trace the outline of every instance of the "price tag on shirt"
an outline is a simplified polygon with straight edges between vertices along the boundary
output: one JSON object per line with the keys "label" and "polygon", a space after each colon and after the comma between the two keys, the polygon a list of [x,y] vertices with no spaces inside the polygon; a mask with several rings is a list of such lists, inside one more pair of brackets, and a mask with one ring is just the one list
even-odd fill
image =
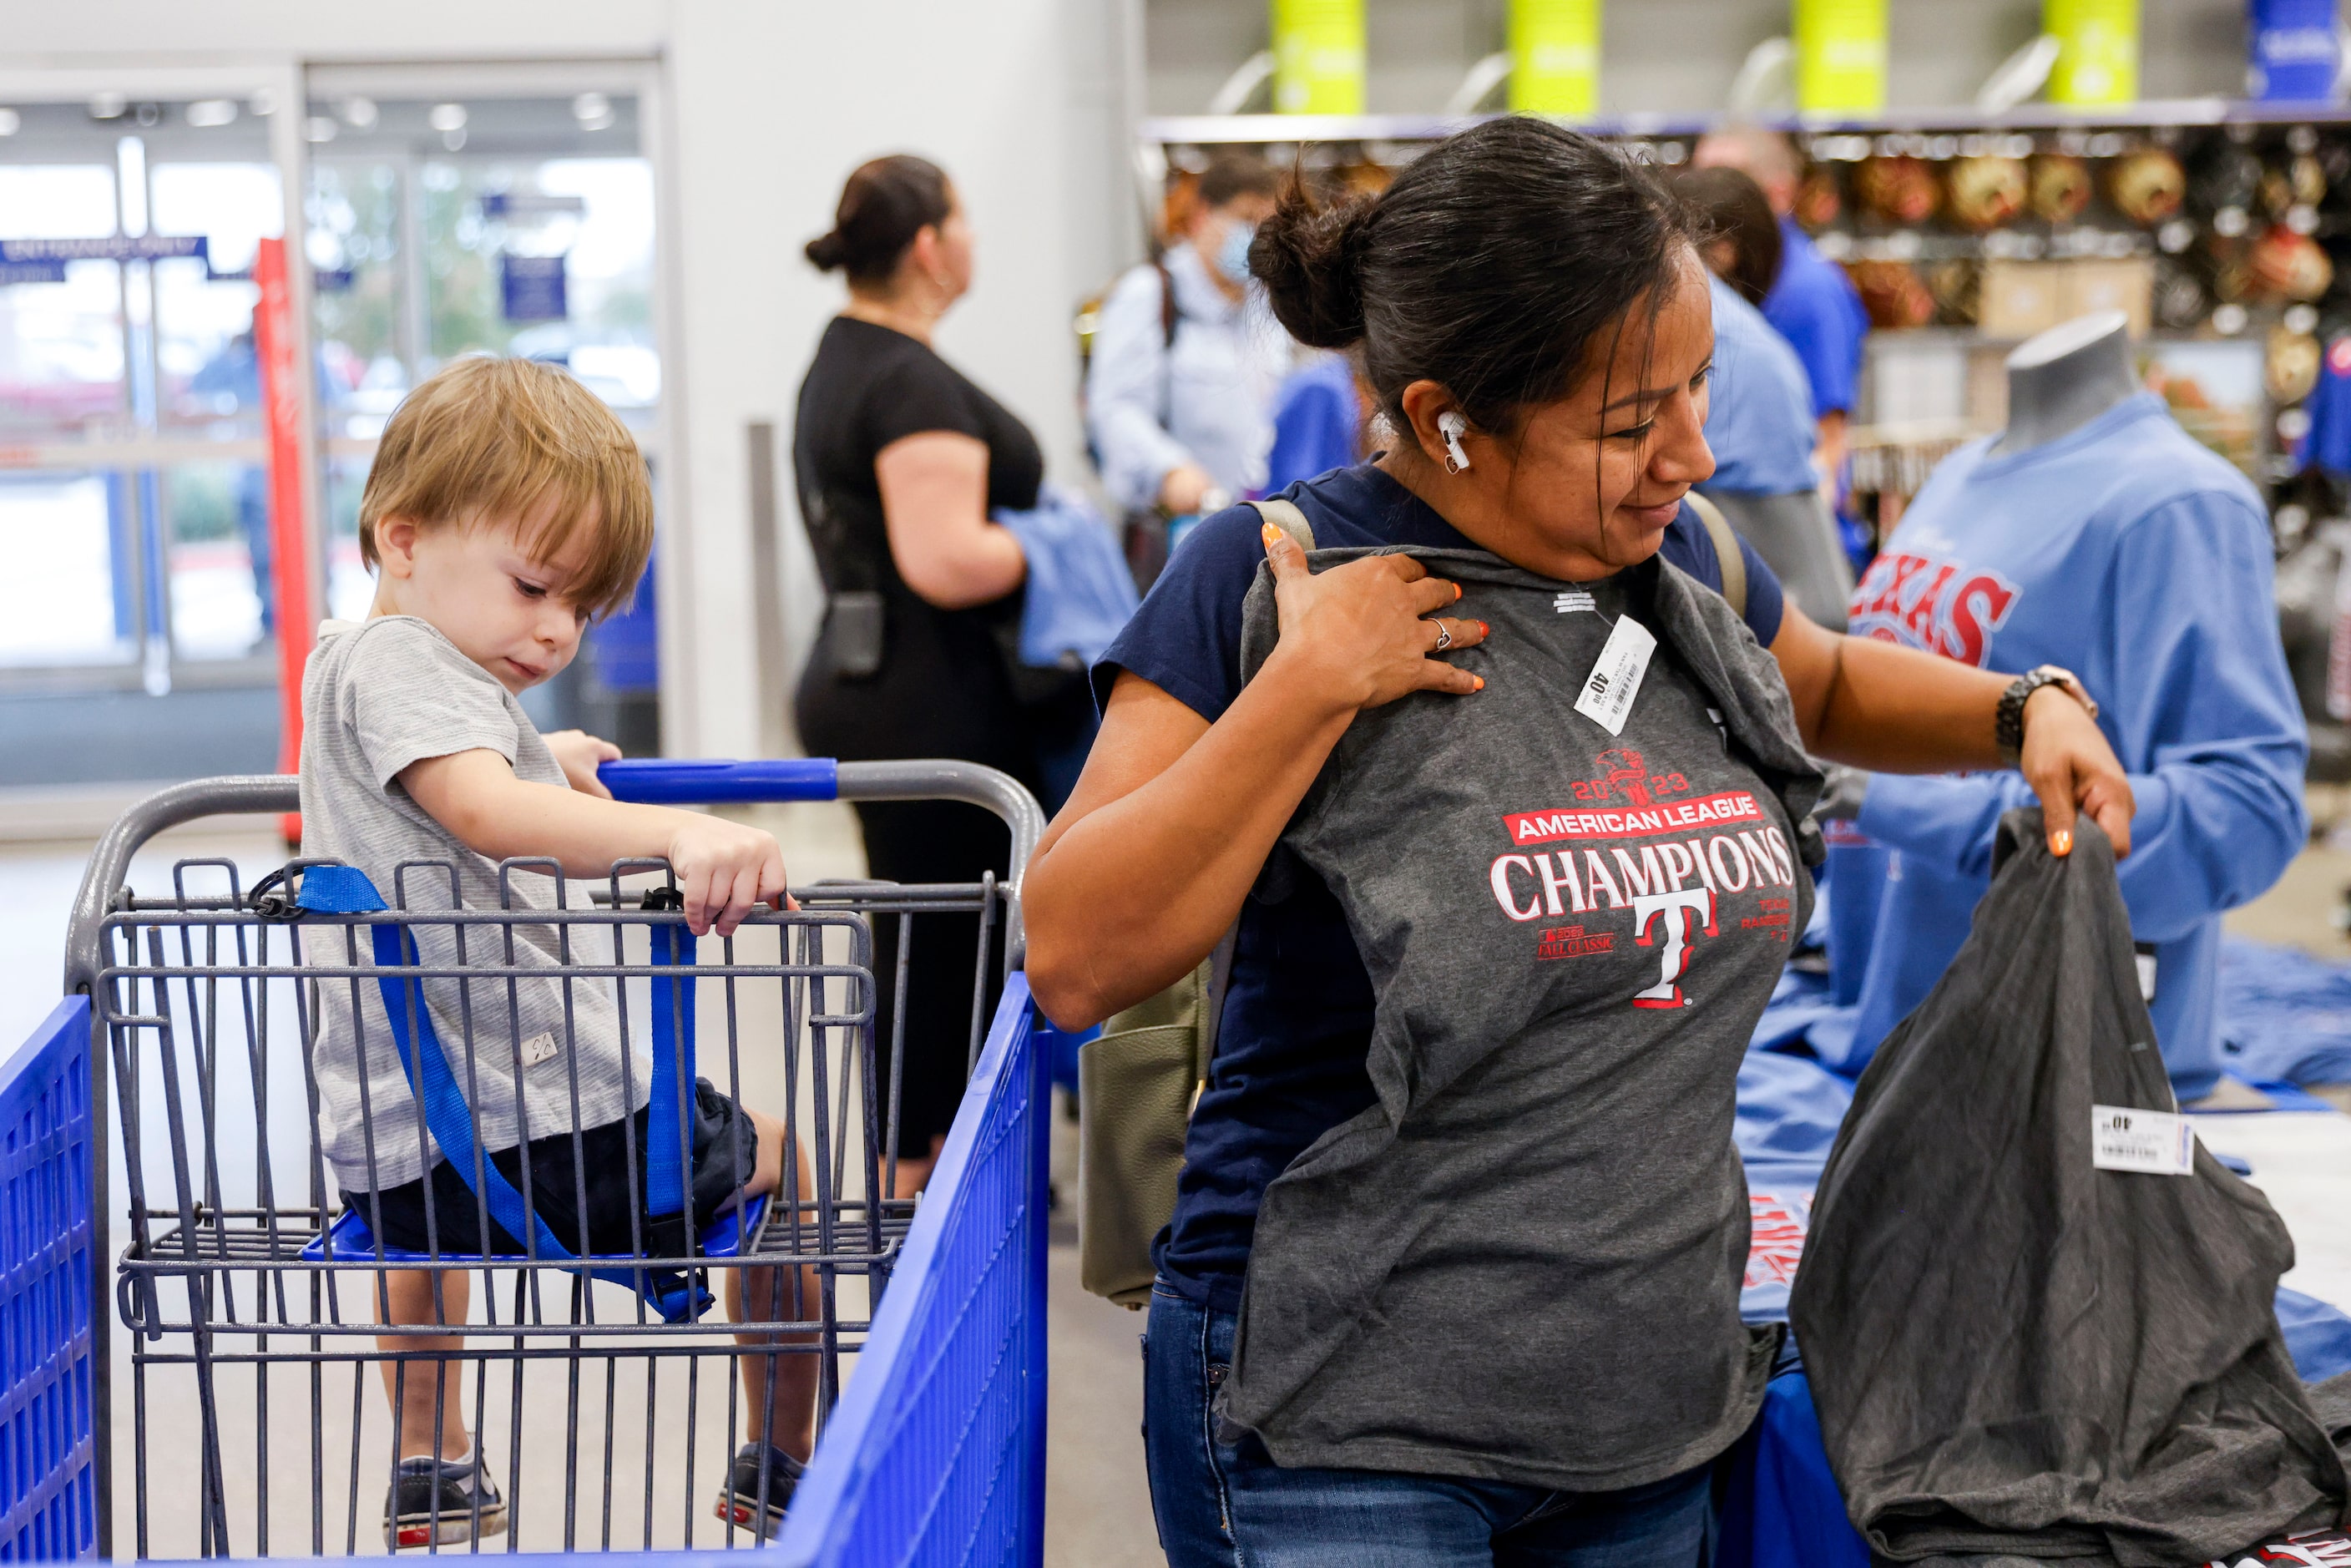
{"label": "price tag on shirt", "polygon": [[1619,619],[1584,683],[1574,709],[1598,724],[1613,737],[1620,735],[1646,674],[1646,669],[1657,643],[1653,635],[1628,614]]}
{"label": "price tag on shirt", "polygon": [[2096,1169],[2162,1175],[2188,1175],[2192,1169],[2195,1135],[2189,1119],[2181,1114],[2106,1105],[2093,1105],[2093,1162]]}

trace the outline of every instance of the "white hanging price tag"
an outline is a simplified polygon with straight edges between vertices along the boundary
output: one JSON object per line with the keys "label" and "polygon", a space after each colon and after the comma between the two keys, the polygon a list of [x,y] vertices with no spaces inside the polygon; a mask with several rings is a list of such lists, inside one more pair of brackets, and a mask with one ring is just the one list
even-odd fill
{"label": "white hanging price tag", "polygon": [[2188,1175],[2192,1169],[2195,1135],[2189,1117],[2175,1113],[2106,1105],[2093,1105],[2093,1162],[2096,1169],[2163,1175]]}
{"label": "white hanging price tag", "polygon": [[1655,637],[1628,614],[1619,619],[1584,683],[1574,709],[1593,720],[1613,736],[1620,736],[1656,644]]}

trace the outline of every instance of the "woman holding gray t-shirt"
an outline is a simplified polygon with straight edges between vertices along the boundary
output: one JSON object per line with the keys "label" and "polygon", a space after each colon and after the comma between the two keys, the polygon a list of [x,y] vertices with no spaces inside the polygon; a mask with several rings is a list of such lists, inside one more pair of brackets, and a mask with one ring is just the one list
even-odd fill
{"label": "woman holding gray t-shirt", "polygon": [[[1811,895],[1798,828],[1816,781],[1805,752],[1887,771],[1999,768],[2016,747],[2062,854],[2079,810],[2126,849],[2133,800],[2112,750],[2070,685],[2039,673],[2018,681],[1814,625],[1743,546],[1743,618],[1716,599],[1725,565],[1682,497],[1714,467],[1703,436],[1713,326],[1691,221],[1635,163],[1593,140],[1534,120],[1501,119],[1439,142],[1378,196],[1325,209],[1294,187],[1256,238],[1250,263],[1285,327],[1308,346],[1354,351],[1392,434],[1385,453],[1285,492],[1311,525],[1322,570],[1246,507],[1205,520],[1095,672],[1105,719],[1083,778],[1029,865],[1023,896],[1034,994],[1064,1028],[1092,1023],[1176,982],[1238,924],[1215,1060],[1192,1118],[1176,1215],[1161,1236],[1146,1348],[1145,1440],[1161,1539],[1172,1563],[1655,1565],[1699,1563],[1712,1531],[1708,1467],[1751,1419],[1763,1376],[1735,1312],[1747,1233],[1731,1132],[1736,1067]],[[1631,700],[1554,715],[1591,670],[1623,671]],[[1497,779],[1542,780],[1489,811]]]}

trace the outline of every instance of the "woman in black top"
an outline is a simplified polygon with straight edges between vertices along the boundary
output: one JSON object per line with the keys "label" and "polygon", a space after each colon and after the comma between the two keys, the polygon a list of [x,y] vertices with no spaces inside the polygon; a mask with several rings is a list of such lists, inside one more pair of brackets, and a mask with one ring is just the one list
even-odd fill
{"label": "woman in black top", "polygon": [[[847,272],[851,300],[826,329],[799,393],[793,457],[802,513],[829,599],[825,623],[797,693],[798,729],[810,753],[853,759],[958,758],[997,767],[1038,793],[1037,739],[1090,716],[1082,681],[1057,693],[1016,692],[1007,645],[1017,646],[1026,560],[1011,532],[988,519],[991,508],[1033,508],[1042,477],[1042,452],[1027,426],[932,350],[932,330],[972,279],[972,239],[954,188],[935,164],[904,155],[874,160],[852,173],[831,231],[806,246],[814,266]],[[977,916],[927,916],[909,977],[898,1190],[919,1186],[952,1118],[966,1079]],[[1008,836],[1001,822],[976,806],[925,802],[858,806],[872,876],[911,883],[970,881],[1008,871]],[[887,977],[895,967],[895,921],[876,922],[876,972]],[[885,978],[876,1034],[885,1055],[894,997]]]}

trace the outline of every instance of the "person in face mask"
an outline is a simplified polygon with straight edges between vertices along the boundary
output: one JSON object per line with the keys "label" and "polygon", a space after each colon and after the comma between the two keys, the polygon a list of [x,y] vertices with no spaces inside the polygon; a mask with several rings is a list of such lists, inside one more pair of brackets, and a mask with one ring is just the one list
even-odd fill
{"label": "person in face mask", "polygon": [[1134,267],[1118,280],[1102,308],[1086,379],[1088,429],[1107,490],[1130,513],[1157,509],[1169,517],[1195,515],[1263,487],[1275,393],[1292,363],[1293,346],[1249,278],[1248,255],[1258,224],[1271,214],[1280,186],[1277,172],[1254,154],[1219,153],[1200,177],[1194,216],[1159,260]]}

